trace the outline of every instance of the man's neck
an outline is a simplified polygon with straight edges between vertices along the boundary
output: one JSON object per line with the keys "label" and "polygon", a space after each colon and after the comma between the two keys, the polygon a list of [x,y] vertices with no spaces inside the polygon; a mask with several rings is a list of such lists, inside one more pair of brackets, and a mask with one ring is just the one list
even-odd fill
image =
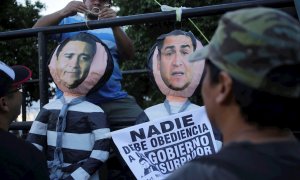
{"label": "man's neck", "polygon": [[9,127],[9,122],[6,117],[0,116],[0,129],[4,131],[8,131]]}

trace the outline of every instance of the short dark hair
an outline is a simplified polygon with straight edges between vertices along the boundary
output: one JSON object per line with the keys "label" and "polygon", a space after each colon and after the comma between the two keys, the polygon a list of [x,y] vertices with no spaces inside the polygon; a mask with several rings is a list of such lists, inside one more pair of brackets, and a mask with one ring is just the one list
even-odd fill
{"label": "short dark hair", "polygon": [[159,55],[161,54],[161,49],[163,46],[164,41],[166,37],[172,36],[176,36],[183,35],[191,38],[192,43],[193,47],[193,50],[197,49],[196,48],[196,39],[194,35],[191,31],[188,32],[180,30],[174,30],[166,34],[164,34],[158,37],[156,41],[157,46]]}
{"label": "short dark hair", "polygon": [[[231,77],[233,81],[233,94],[237,103],[240,107],[241,113],[249,123],[254,124],[261,128],[268,127],[275,127],[283,129],[286,128],[295,129],[293,128],[299,127],[296,122],[300,120],[300,98],[290,98],[271,94],[263,91],[259,91],[244,84]],[[212,84],[218,83],[219,81],[218,76],[221,70],[213,64],[210,60],[206,60],[206,65],[210,72],[210,80]],[[300,73],[296,71],[300,67],[293,67],[280,67],[275,69],[276,72],[269,72],[270,76],[275,74],[279,74],[284,71],[292,73]]]}
{"label": "short dark hair", "polygon": [[86,43],[91,45],[91,49],[90,49],[92,53],[92,58],[96,53],[96,40],[94,36],[90,34],[82,32],[80,33],[79,33],[71,37],[66,39],[62,42],[58,48],[56,54],[57,59],[61,51],[68,42],[73,41],[79,41],[86,42]]}

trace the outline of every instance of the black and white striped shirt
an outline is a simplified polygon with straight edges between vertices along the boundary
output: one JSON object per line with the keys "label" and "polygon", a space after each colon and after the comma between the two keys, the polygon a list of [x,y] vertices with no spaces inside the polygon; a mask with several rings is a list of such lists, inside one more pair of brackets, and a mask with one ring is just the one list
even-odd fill
{"label": "black and white striped shirt", "polygon": [[[109,144],[110,140],[106,137],[110,130],[107,121],[106,116],[101,108],[93,104],[86,101],[81,102],[81,103],[71,106],[67,112],[66,123],[66,128],[63,134],[62,143],[63,161],[64,159],[63,167],[66,167],[64,177],[71,175],[74,179],[88,179],[93,175],[97,174],[100,166],[108,159],[109,153]],[[46,153],[48,164],[54,159],[54,151],[56,147],[57,132],[56,131],[56,125],[59,113],[63,105],[60,100],[56,100],[49,103],[44,106],[39,113],[30,130],[27,140],[34,144],[39,149]],[[50,175],[51,173],[51,169],[49,169]]]}

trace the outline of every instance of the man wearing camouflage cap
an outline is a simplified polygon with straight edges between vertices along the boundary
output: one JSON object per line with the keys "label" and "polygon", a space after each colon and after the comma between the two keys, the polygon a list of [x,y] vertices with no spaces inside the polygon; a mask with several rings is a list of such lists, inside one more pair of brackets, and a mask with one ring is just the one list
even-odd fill
{"label": "man wearing camouflage cap", "polygon": [[300,117],[300,25],[296,20],[283,12],[267,8],[251,8],[227,13],[220,19],[218,27],[210,43],[204,48],[193,53],[190,57],[190,61],[206,60],[205,71],[201,92],[210,121],[218,127],[223,134],[224,146],[217,154],[200,158],[192,161],[173,173],[168,179],[197,179],[214,180],[223,179],[238,180],[236,179],[263,180],[300,179],[300,144],[289,129],[299,130],[298,122]]}

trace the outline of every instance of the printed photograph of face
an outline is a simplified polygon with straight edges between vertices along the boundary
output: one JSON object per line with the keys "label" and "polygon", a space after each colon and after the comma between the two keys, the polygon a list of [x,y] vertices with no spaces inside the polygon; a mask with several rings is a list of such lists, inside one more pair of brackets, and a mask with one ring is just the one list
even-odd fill
{"label": "printed photograph of face", "polygon": [[193,77],[192,64],[188,61],[188,57],[194,50],[193,44],[191,39],[189,36],[181,35],[172,35],[166,37],[163,42],[163,46],[158,54],[158,70],[160,71],[162,79],[167,86],[168,87],[173,90],[178,91],[184,90],[191,82]]}
{"label": "printed photograph of face", "polygon": [[94,41],[86,41],[71,39],[71,40],[65,43],[64,46],[57,50],[57,74],[58,76],[62,81],[65,86],[70,89],[76,88],[79,84],[83,82],[87,76],[89,72],[92,61],[96,52],[96,42]]}

